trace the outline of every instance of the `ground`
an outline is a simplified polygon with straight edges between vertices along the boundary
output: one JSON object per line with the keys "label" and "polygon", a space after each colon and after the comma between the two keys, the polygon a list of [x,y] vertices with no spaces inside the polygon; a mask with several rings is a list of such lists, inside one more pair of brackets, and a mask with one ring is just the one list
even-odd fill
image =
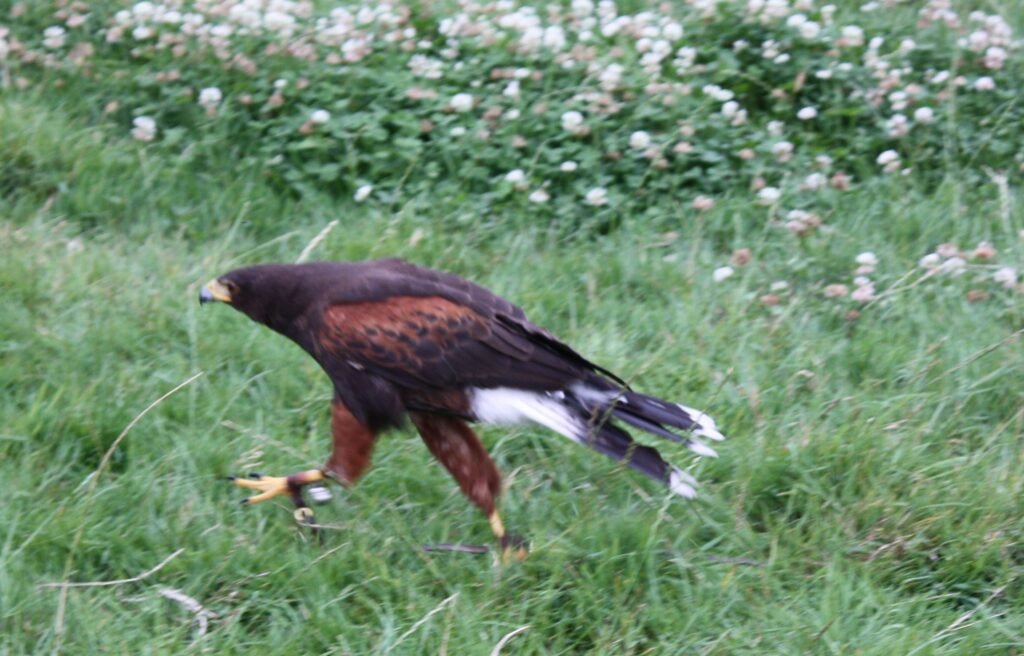
{"label": "ground", "polygon": [[[7,496],[0,509],[0,650],[6,653],[397,653],[489,653],[505,637],[504,653],[899,654],[1023,654],[1024,295],[990,279],[996,266],[1021,266],[1024,220],[1015,178],[1004,188],[984,174],[923,182],[883,176],[862,179],[829,208],[826,231],[803,239],[770,222],[749,193],[723,193],[709,211],[667,205],[651,222],[630,216],[610,227],[574,232],[561,223],[507,219],[526,210],[500,208],[498,221],[466,196],[437,192],[403,205],[283,190],[257,167],[235,167],[229,152],[189,163],[111,133],[54,90],[29,90],[0,100],[0,160],[8,176],[0,225],[0,476]],[[498,566],[491,555],[423,552],[422,544],[489,541],[489,529],[408,427],[382,438],[367,478],[316,512],[328,527],[320,543],[296,527],[286,500],[245,508],[224,476],[255,470],[275,474],[319,465],[329,449],[329,381],[296,346],[230,311],[199,311],[198,285],[238,263],[294,260],[311,245],[311,258],[346,259],[399,256],[474,279],[524,307],[531,318],[644,391],[708,410],[728,437],[717,460],[693,461],[683,448],[665,450],[702,480],[701,497],[690,503],[556,435],[528,428],[483,430],[484,439],[506,476],[505,523],[532,540],[533,553],[522,565]],[[971,259],[963,276],[927,275],[918,260],[944,242],[967,252],[991,241],[998,255]],[[866,250],[878,260],[874,301],[826,296],[827,285],[848,282]],[[61,582],[110,584],[63,588]]]}

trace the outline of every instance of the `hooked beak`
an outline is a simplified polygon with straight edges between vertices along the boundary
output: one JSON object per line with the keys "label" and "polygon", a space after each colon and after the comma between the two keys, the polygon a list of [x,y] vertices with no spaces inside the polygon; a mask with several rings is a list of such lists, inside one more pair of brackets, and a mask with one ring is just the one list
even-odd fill
{"label": "hooked beak", "polygon": [[230,293],[226,287],[216,279],[209,282],[206,286],[202,288],[199,294],[199,298],[200,304],[204,304],[216,301],[227,303],[231,303],[231,297]]}

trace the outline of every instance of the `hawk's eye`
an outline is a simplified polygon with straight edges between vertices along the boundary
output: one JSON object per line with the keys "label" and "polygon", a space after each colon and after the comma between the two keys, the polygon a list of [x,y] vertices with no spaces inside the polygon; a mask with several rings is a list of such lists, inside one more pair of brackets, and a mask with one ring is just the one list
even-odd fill
{"label": "hawk's eye", "polygon": [[239,290],[238,284],[231,280],[222,280],[221,282],[225,287],[231,295],[235,295]]}

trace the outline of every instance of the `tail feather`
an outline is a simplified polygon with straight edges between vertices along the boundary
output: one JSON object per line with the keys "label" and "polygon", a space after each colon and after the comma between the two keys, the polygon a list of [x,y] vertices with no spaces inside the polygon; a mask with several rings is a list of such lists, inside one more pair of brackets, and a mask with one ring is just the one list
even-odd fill
{"label": "tail feather", "polygon": [[[631,467],[667,485],[675,492],[686,497],[695,497],[696,481],[688,474],[668,464],[654,448],[635,444],[629,434],[612,424],[610,420],[618,420],[657,436],[683,444],[699,456],[718,457],[718,452],[696,437],[706,437],[718,441],[724,439],[713,419],[702,412],[629,390],[608,391],[578,385],[565,394],[564,400],[585,418],[590,437],[582,442],[611,457],[625,462]],[[632,454],[641,453],[639,462]]]}
{"label": "tail feather", "polygon": [[656,480],[667,481],[666,471],[671,467],[663,459],[657,449],[636,443],[627,432],[611,424],[606,424],[586,438],[584,442],[599,452],[620,461],[634,469]]}
{"label": "tail feather", "polygon": [[666,462],[655,448],[636,443],[625,430],[606,422],[583,441],[586,445],[607,456],[622,462],[631,468],[670,487],[671,491],[691,499],[696,496],[696,481],[689,475]]}
{"label": "tail feather", "polygon": [[717,457],[717,452],[696,437],[701,436],[716,440],[724,439],[713,420],[705,414],[690,408],[627,390],[575,386],[569,390],[540,392],[509,388],[475,389],[471,398],[472,411],[478,420],[490,423],[513,423],[526,420],[542,425],[578,443],[591,448],[667,486],[671,491],[688,498],[695,498],[697,482],[692,476],[668,463],[655,448],[634,442],[628,432],[612,423],[617,420],[668,440],[682,443],[700,456]]}
{"label": "tail feather", "polygon": [[686,431],[691,431],[693,435],[706,437],[719,442],[725,438],[718,430],[715,421],[704,412],[679,404],[671,403],[646,395],[630,391],[622,394],[621,399],[613,412],[618,411],[628,412],[641,415],[652,421]]}

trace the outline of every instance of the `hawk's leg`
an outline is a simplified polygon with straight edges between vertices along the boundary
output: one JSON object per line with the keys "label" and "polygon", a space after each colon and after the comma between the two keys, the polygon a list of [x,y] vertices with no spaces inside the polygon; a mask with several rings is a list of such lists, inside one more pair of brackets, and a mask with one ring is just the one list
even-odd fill
{"label": "hawk's leg", "polygon": [[296,508],[295,516],[298,521],[305,523],[313,523],[313,511],[306,503],[302,493],[302,487],[330,479],[350,487],[368,468],[375,437],[372,431],[356,419],[340,400],[336,399],[332,402],[332,428],[333,446],[331,455],[323,468],[303,471],[282,477],[252,475],[248,478],[231,477],[236,486],[260,492],[242,502],[246,504],[258,503],[281,495],[289,495]]}
{"label": "hawk's leg", "polygon": [[528,543],[519,537],[507,532],[496,508],[496,501],[501,489],[501,475],[477,436],[466,422],[458,418],[420,413],[411,413],[411,418],[422,438],[432,453],[454,477],[463,493],[488,516],[491,528],[501,548],[503,561],[525,559],[528,549]]}

